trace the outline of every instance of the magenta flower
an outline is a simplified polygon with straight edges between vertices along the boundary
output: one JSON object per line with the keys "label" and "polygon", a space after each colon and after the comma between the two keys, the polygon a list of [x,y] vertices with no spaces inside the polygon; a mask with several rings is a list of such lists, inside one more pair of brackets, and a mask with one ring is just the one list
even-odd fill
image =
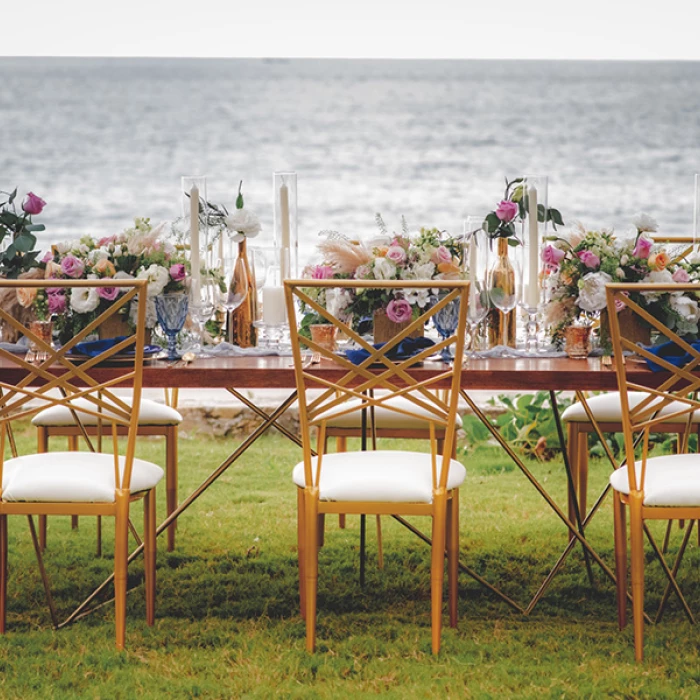
{"label": "magenta flower", "polygon": [[53,255],[51,251],[47,251],[40,261],[43,263],[47,263],[53,260]]}
{"label": "magenta flower", "polygon": [[185,265],[181,263],[177,263],[172,265],[169,270],[169,273],[172,280],[176,282],[180,282],[184,280],[186,276],[186,270]]}
{"label": "magenta flower", "polygon": [[67,255],[61,262],[61,271],[67,276],[75,279],[80,278],[83,274],[85,269],[85,265],[83,261],[71,255]]}
{"label": "magenta flower", "polygon": [[644,259],[648,258],[653,244],[650,240],[640,236],[637,240],[635,247],[632,254],[635,257]]}
{"label": "magenta flower", "polygon": [[412,318],[412,309],[410,304],[405,299],[395,299],[390,301],[387,307],[386,312],[387,317],[394,323],[402,323],[408,321]]}
{"label": "magenta flower", "polygon": [[402,246],[398,245],[391,245],[388,249],[386,254],[386,258],[390,260],[397,265],[401,264],[405,262],[407,258],[406,250]]}
{"label": "magenta flower", "polygon": [[518,204],[509,200],[503,200],[498,205],[495,211],[497,217],[505,223],[508,223],[516,217],[519,211]]}
{"label": "magenta flower", "polygon": [[589,250],[583,250],[577,254],[582,263],[587,267],[591,269],[597,268],[600,264],[600,258]]}
{"label": "magenta flower", "polygon": [[51,290],[46,290],[49,292],[47,296],[49,314],[53,315],[64,314],[66,310],[66,297],[62,289],[55,293],[51,293]]}
{"label": "magenta flower", "polygon": [[685,269],[678,267],[671,277],[677,283],[686,283],[690,281],[689,275]]}
{"label": "magenta flower", "polygon": [[311,274],[312,279],[322,280],[327,279],[332,279],[334,274],[333,267],[329,265],[316,265],[312,267]]}
{"label": "magenta flower", "polygon": [[543,262],[554,267],[558,267],[566,254],[565,252],[548,243],[548,245],[543,249],[541,256]]}
{"label": "magenta flower", "polygon": [[28,215],[36,215],[41,213],[46,204],[46,203],[43,199],[31,192],[28,192],[26,200],[22,203],[22,208]]}
{"label": "magenta flower", "polygon": [[97,287],[97,294],[99,297],[108,301],[114,301],[117,297],[119,293],[119,289],[116,287]]}

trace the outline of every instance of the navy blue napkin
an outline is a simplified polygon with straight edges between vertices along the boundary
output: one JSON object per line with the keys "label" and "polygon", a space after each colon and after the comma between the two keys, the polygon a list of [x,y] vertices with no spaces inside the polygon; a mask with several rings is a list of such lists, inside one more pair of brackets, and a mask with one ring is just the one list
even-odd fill
{"label": "navy blue napkin", "polygon": [[121,342],[129,336],[117,336],[119,337],[108,338],[100,340],[83,342],[77,344],[74,349],[73,352],[91,357],[95,357]]}
{"label": "navy blue napkin", "polygon": [[[388,351],[385,356],[390,360],[400,362],[410,358],[418,354],[425,349],[435,345],[434,341],[425,337],[420,337],[416,338],[406,338]],[[354,365],[359,365],[367,359],[371,354],[365,349],[358,349],[356,350],[346,350],[346,356]],[[374,349],[379,349],[385,345],[385,343],[373,344]]]}
{"label": "navy blue napkin", "polygon": [[[678,367],[682,367],[692,361],[693,356],[672,341],[668,341],[659,345],[647,347],[643,346],[645,350],[671,364]],[[647,366],[654,372],[667,371],[665,368],[646,358]],[[685,341],[695,350],[700,352],[700,340],[689,340]]]}

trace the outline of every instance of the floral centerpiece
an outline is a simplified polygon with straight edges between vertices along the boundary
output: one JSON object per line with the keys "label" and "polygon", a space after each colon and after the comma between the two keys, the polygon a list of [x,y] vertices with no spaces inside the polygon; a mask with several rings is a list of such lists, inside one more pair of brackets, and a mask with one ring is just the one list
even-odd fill
{"label": "floral centerpiece", "polygon": [[[188,264],[182,251],[165,238],[165,223],[153,228],[148,218],[135,219],[135,225],[120,234],[98,239],[88,236],[72,241],[57,244],[41,259],[45,279],[148,279],[147,329],[156,327],[155,298],[158,294],[185,291]],[[116,287],[76,288],[67,293],[62,289],[47,289],[45,293],[35,294],[33,289],[18,289],[18,299],[23,306],[32,306],[39,320],[53,317],[62,337],[69,337],[87,325],[110,306],[121,291]],[[133,326],[136,316],[136,305],[132,304],[127,317],[122,319]]]}
{"label": "floral centerpiece", "polygon": [[16,209],[17,187],[10,193],[0,192],[0,196],[6,197],[0,204],[0,247],[4,245],[5,238],[10,238],[9,243],[0,254],[0,276],[12,279],[17,278],[20,274],[36,266],[36,259],[39,253],[33,249],[37,242],[35,232],[45,231],[45,225],[33,223],[32,217],[41,214],[46,204],[42,198],[32,192],[28,192],[21,205],[21,214]]}
{"label": "floral centerpiece", "polygon": [[[657,223],[647,214],[639,214],[633,219],[637,234],[617,238],[610,229],[588,230],[579,223],[565,236],[555,238],[543,249],[542,256],[547,268],[548,301],[545,308],[545,321],[549,324],[553,341],[560,345],[566,327],[577,321],[590,324],[606,305],[605,284],[618,281],[653,283],[681,283],[694,278],[700,280],[700,263],[673,261],[663,248],[654,244],[648,234],[657,231]],[[683,334],[696,334],[700,313],[697,300],[681,294],[657,294],[640,292],[629,296],[656,317],[663,318],[668,325]]]}
{"label": "floral centerpiece", "polygon": [[[455,239],[435,229],[422,228],[417,236],[410,236],[405,226],[401,234],[394,234],[388,245],[372,246],[353,240],[334,232],[328,233],[326,239],[318,246],[323,258],[323,263],[306,267],[304,276],[316,279],[402,280],[458,279],[461,274],[461,246]],[[360,333],[366,330],[377,312],[385,314],[392,323],[401,324],[416,318],[431,301],[431,290],[380,290],[369,288],[339,291],[327,299],[326,290],[311,290],[319,304]],[[322,322],[318,315],[309,310],[302,320],[302,330],[314,323]]]}

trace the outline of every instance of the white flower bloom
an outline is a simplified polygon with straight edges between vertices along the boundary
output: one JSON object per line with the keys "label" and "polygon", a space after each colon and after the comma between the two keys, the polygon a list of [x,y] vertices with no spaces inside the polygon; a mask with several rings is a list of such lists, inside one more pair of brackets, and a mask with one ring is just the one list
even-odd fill
{"label": "white flower bloom", "polygon": [[227,229],[232,233],[231,237],[235,242],[239,242],[247,238],[255,238],[262,230],[258,217],[251,211],[244,208],[242,209],[237,209],[229,215],[225,219]]}
{"label": "white flower bloom", "polygon": [[608,274],[604,272],[598,272],[594,273],[589,273],[582,278],[577,303],[579,307],[585,311],[593,312],[602,310],[606,305],[605,285],[612,282],[613,278]]}
{"label": "white flower bloom", "polygon": [[373,262],[373,270],[375,279],[382,280],[386,280],[394,278],[396,275],[396,266],[384,257],[378,257]]}
{"label": "white flower bloom", "polygon": [[98,262],[101,259],[108,259],[110,256],[109,252],[106,248],[103,247],[92,250],[88,255],[88,258],[93,264]]}
{"label": "white flower bloom", "polygon": [[[147,300],[146,311],[146,317],[145,328],[155,328],[157,321],[157,314],[155,305],[155,301],[153,297],[149,297]],[[135,299],[130,305],[129,314],[129,319],[133,325],[136,325],[138,318],[138,303]]]}
{"label": "white flower bloom", "polygon": [[658,231],[658,224],[654,218],[643,212],[638,212],[632,219],[632,223],[636,228],[638,232],[654,232]]}
{"label": "white flower bloom", "polygon": [[[666,269],[659,271],[651,271],[642,281],[643,283],[664,284],[673,284],[674,282],[671,272]],[[641,294],[646,298],[649,303],[656,301],[662,295],[656,292],[642,292]]]}
{"label": "white flower bloom", "polygon": [[80,287],[71,290],[70,297],[70,305],[74,312],[82,314],[92,312],[99,306],[100,300],[96,288]]}
{"label": "white flower bloom", "polygon": [[621,268],[617,268],[616,273],[615,273],[617,278],[620,279],[624,279],[625,277],[625,271]]}
{"label": "white flower bloom", "polygon": [[436,268],[434,263],[430,262],[427,262],[422,264],[416,265],[413,270],[414,270],[415,279],[419,280],[423,280],[432,279]]}
{"label": "white flower bloom", "polygon": [[403,289],[403,294],[406,301],[412,306],[416,305],[423,310],[430,300],[430,289]]}
{"label": "white flower bloom", "polygon": [[684,326],[689,326],[696,331],[700,317],[700,309],[696,300],[684,295],[672,294],[670,300],[671,308],[677,312],[683,321]]}
{"label": "white flower bloom", "polygon": [[628,264],[629,260],[629,256],[626,254],[625,254],[621,256],[620,260],[620,264],[623,265],[623,266]]}
{"label": "white flower bloom", "polygon": [[169,272],[166,268],[155,264],[151,264],[148,269],[141,267],[137,274],[137,279],[147,279],[149,282],[147,289],[147,293],[149,297],[155,296],[161,294],[171,278]]}

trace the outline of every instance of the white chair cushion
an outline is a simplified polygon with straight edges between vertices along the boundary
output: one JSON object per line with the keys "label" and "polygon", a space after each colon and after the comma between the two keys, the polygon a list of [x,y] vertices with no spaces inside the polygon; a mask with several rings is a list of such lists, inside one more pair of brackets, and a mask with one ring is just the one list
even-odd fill
{"label": "white chair cushion", "polygon": [[[327,501],[351,501],[419,503],[432,503],[432,463],[430,454],[402,451],[368,451],[325,454],[322,460],[320,484],[320,499]],[[447,485],[448,489],[458,488],[464,481],[466,474],[464,466],[456,460],[451,460]],[[293,482],[300,487],[305,487],[304,465],[302,461],[293,469]],[[438,457],[438,472],[441,465],[441,457]],[[316,457],[312,461],[315,474]]]}
{"label": "white chair cushion", "polygon": [[[386,402],[387,406],[391,406],[416,413],[416,417],[406,415],[384,407],[375,407],[374,416],[377,429],[430,430],[427,421],[437,418],[434,413],[417,405],[407,398],[401,397],[396,397]],[[327,423],[327,427],[334,428],[354,429],[361,430],[362,424],[362,410],[356,410],[351,413],[347,413],[336,418],[331,418]],[[349,400],[342,404],[342,409],[337,406],[318,417],[316,421],[321,420],[324,415],[331,414],[340,410],[345,410],[353,406],[359,406],[361,402],[357,400]],[[457,415],[455,425],[460,429],[462,425],[461,417]],[[368,408],[367,413],[367,426],[370,427],[370,412]]]}
{"label": "white chair cushion", "polygon": [[[622,421],[621,408],[621,401],[619,392],[611,392],[591,397],[587,401],[590,409],[597,421],[602,422],[614,422],[618,423]],[[568,407],[562,414],[562,420],[566,422],[577,422],[586,423],[590,422],[582,403],[576,402]],[[630,408],[637,406],[641,401],[650,395],[645,392],[628,392]],[[661,416],[675,413],[687,406],[681,402],[675,402],[664,407],[660,412]],[[691,423],[700,423],[700,410],[692,414]],[[687,420],[687,416],[678,416],[671,422],[682,423]]]}
{"label": "white chair cushion", "polygon": [[[114,454],[85,452],[51,452],[17,457],[6,461],[3,468],[2,499],[7,502],[52,502],[111,503],[115,498]],[[130,491],[134,493],[150,489],[157,485],[165,472],[157,465],[140,459],[134,459]],[[119,457],[120,475],[123,471],[125,457]]]}
{"label": "white chair cushion", "polygon": [[[682,454],[680,455],[666,455],[647,459],[646,474],[644,488],[644,506],[700,506],[700,454]],[[627,467],[623,466],[613,472],[610,478],[610,483],[615,490],[624,494],[629,494],[629,487]],[[641,476],[641,462],[637,462],[636,467],[637,485]]]}
{"label": "white chair cushion", "polygon": [[[157,426],[178,425],[184,420],[179,412],[170,407],[148,399],[141,399],[138,425],[147,426]],[[67,407],[55,405],[42,410],[33,417],[32,422],[33,426],[50,427],[61,427],[75,425],[75,421],[71,412]],[[97,425],[98,418],[89,414],[78,412],[78,416],[83,425]],[[85,399],[77,399],[73,402],[76,407],[81,407],[96,410],[95,404]],[[131,397],[122,399],[127,405],[132,406]],[[109,417],[111,413],[104,411],[105,417]]]}

